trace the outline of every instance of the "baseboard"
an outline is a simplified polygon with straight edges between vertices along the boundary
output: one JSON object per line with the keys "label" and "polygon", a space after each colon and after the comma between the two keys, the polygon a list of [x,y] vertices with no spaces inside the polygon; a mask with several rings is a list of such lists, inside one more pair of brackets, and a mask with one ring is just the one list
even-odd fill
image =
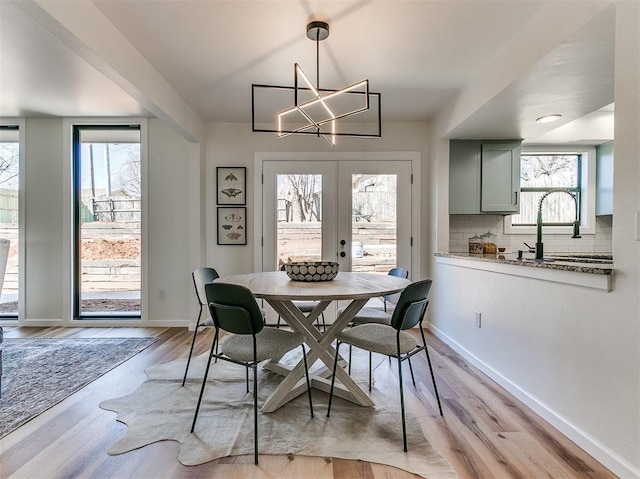
{"label": "baseboard", "polygon": [[116,320],[104,319],[85,319],[74,321],[50,320],[29,320],[20,322],[16,320],[0,321],[0,326],[5,327],[77,327],[81,328],[100,327],[156,327],[160,328],[165,327],[179,327],[190,328],[191,332],[196,324],[191,324],[188,320],[184,319],[162,320],[153,320],[143,321],[139,319],[120,319]]}
{"label": "baseboard", "polygon": [[188,329],[192,331],[195,324],[192,325],[189,320],[181,319],[175,319],[173,320],[149,320],[139,325],[146,327],[183,327]]}
{"label": "baseboard", "polygon": [[472,353],[434,325],[429,323],[429,330],[437,337],[453,349],[498,384],[539,415],[546,421],[566,436],[577,445],[622,479],[640,479],[640,471],[605,446],[557,413],[540,401],[534,396],[501,374]]}

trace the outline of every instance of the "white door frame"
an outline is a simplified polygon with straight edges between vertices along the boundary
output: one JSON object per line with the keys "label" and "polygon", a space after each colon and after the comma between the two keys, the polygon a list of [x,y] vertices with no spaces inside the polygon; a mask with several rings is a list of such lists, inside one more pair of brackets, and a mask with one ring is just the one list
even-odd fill
{"label": "white door frame", "polygon": [[389,152],[254,152],[254,210],[253,214],[254,260],[254,271],[262,271],[263,257],[262,239],[263,229],[262,200],[262,186],[263,170],[262,165],[264,161],[395,161],[400,160],[411,161],[412,175],[411,222],[412,249],[411,264],[412,278],[420,279],[421,249],[421,226],[420,216],[421,206],[420,202],[421,198],[421,153],[417,151],[410,151],[400,152],[393,151]]}

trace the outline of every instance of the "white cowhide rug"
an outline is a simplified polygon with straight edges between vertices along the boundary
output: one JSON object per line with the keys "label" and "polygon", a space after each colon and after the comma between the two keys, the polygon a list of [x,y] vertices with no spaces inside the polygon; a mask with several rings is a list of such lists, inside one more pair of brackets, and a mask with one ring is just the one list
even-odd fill
{"label": "white cowhide rug", "polygon": [[[253,454],[253,423],[252,394],[246,392],[244,367],[221,361],[212,365],[194,434],[190,430],[206,362],[206,354],[193,359],[185,387],[181,387],[186,360],[179,360],[149,368],[146,372],[150,378],[130,395],[101,402],[100,407],[118,413],[117,419],[128,426],[127,433],[108,450],[109,455],[122,454],[158,441],[173,440],[181,444],[177,460],[184,465],[198,465],[221,457]],[[311,419],[306,394],[300,396],[274,412],[259,415],[259,454],[329,457],[365,461],[393,466],[430,479],[449,479],[458,477],[450,464],[438,453],[424,436],[417,419],[407,414],[409,453],[403,453],[398,388],[384,392],[374,386],[371,396],[376,407],[361,407],[335,397],[330,418],[326,417],[328,394],[313,390],[315,418]],[[263,403],[282,377],[259,369],[259,404]],[[366,366],[362,376],[356,378],[366,391]],[[396,367],[383,360],[381,368]],[[360,359],[365,366],[367,360],[365,355]]]}

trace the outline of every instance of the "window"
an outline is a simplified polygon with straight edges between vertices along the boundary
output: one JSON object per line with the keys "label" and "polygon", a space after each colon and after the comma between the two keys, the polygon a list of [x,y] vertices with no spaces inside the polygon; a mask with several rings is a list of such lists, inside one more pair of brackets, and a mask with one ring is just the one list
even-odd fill
{"label": "window", "polygon": [[[530,234],[535,232],[540,201],[544,197],[542,204],[542,219],[547,231],[562,234],[569,232],[574,220],[579,219],[582,233],[595,233],[595,149],[588,147],[580,148],[523,148],[521,156],[520,176],[521,180],[520,205],[520,214],[505,216],[505,234]],[[560,189],[567,193],[548,193]]]}
{"label": "window", "polygon": [[114,319],[118,318],[139,319],[141,315],[141,236],[142,214],[141,141],[140,125],[75,125],[74,130],[74,197],[74,274],[73,317],[77,319]]}
{"label": "window", "polygon": [[[542,207],[543,225],[570,225],[579,216],[580,208],[581,178],[581,164],[582,158],[580,154],[542,154],[528,155],[522,154],[520,167],[521,184],[520,214],[512,216],[511,226],[523,225],[528,226],[536,225],[537,219],[537,214],[541,198],[545,197]],[[558,193],[546,196],[550,191],[561,189],[571,194]]]}
{"label": "window", "polygon": [[18,125],[0,125],[0,264],[0,319],[17,319],[18,311],[19,283],[18,279],[19,259],[18,251],[19,227],[19,206],[20,172],[19,158],[20,146]]}

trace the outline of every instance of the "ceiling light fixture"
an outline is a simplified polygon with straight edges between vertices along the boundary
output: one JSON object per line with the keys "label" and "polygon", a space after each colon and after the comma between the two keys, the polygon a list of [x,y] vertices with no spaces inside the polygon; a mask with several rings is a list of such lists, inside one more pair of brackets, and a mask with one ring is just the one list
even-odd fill
{"label": "ceiling light fixture", "polygon": [[[319,85],[319,42],[329,37],[329,27],[326,22],[314,21],[307,24],[307,37],[316,42],[316,81],[315,86],[297,62],[294,66],[294,87],[289,87],[270,85],[252,85],[252,121],[253,131],[276,132],[279,138],[295,134],[312,134],[326,139],[335,146],[337,136],[372,137],[381,137],[380,93],[369,92],[369,80],[364,80],[338,90],[322,89]],[[289,95],[288,105],[275,109],[275,127],[263,126],[258,118],[264,110],[264,105],[272,105],[278,102],[277,94],[293,90],[293,106]],[[362,119],[362,123],[356,127],[355,123],[349,123],[349,128],[337,129],[337,120],[361,113],[368,113]],[[376,131],[366,132],[372,123]]]}
{"label": "ceiling light fixture", "polygon": [[541,123],[548,123],[556,121],[560,119],[561,119],[562,115],[558,114],[550,114],[552,115],[547,115],[540,117],[536,119],[536,122]]}

